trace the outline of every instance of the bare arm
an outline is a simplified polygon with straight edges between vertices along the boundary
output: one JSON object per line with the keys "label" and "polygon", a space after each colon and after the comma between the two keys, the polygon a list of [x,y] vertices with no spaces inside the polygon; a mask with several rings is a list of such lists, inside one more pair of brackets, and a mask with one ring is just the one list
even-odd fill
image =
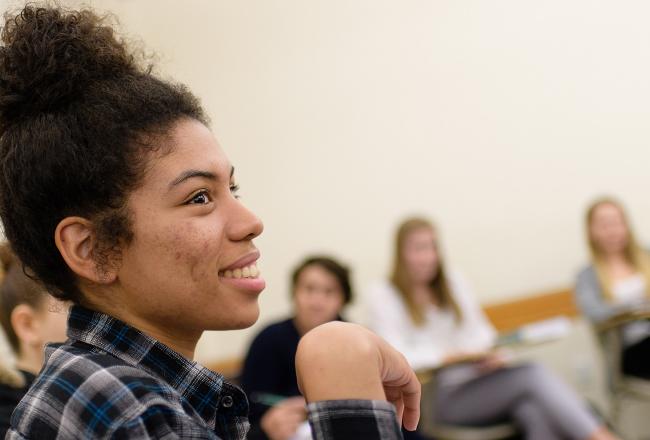
{"label": "bare arm", "polygon": [[296,357],[297,374],[299,386],[308,402],[343,400],[387,400],[395,406],[398,420],[409,430],[415,430],[419,419],[420,384],[405,358],[382,339],[362,326],[339,322],[332,322],[320,326],[307,333],[300,342]]}

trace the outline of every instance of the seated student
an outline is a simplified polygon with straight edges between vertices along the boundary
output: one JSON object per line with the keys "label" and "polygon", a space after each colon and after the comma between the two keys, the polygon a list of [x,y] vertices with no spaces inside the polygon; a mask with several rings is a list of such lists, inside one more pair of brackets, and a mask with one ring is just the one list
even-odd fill
{"label": "seated student", "polygon": [[[7,439],[140,438],[244,439],[248,430],[248,402],[241,390],[192,360],[197,341],[205,330],[231,330],[251,326],[259,316],[258,297],[265,284],[255,267],[259,254],[252,241],[263,231],[262,222],[238,200],[233,167],[207,126],[207,119],[196,97],[183,86],[162,81],[140,64],[106,21],[89,10],[73,11],[28,5],[16,16],[5,15],[0,47],[0,214],[7,237],[20,260],[57,298],[72,301],[66,343],[46,349],[44,367],[13,414]],[[328,322],[302,337],[296,356],[298,382],[307,400],[310,422],[316,436],[321,439],[400,438],[399,421],[414,430],[419,414],[419,383],[403,357],[380,338],[358,325]]]}
{"label": "seated student", "polygon": [[[602,322],[617,314],[643,306],[647,307],[650,296],[650,255],[638,245],[621,204],[612,198],[604,198],[593,202],[587,211],[586,220],[587,238],[592,262],[578,274],[575,290],[577,301],[583,314],[596,323]],[[624,325],[622,334],[623,338],[622,369],[625,374],[650,379],[650,321],[638,321]]]}
{"label": "seated student", "polygon": [[286,440],[293,437],[306,419],[306,405],[297,385],[294,359],[301,336],[321,324],[340,319],[340,314],[344,306],[352,300],[352,291],[348,269],[333,259],[323,256],[311,256],[300,263],[293,273],[291,278],[294,315],[290,318],[270,325],[264,329],[254,338],[244,362],[241,380],[242,387],[249,397],[251,404],[249,418],[251,425],[250,440],[259,439]]}
{"label": "seated student", "polygon": [[21,264],[16,260],[8,245],[0,245],[0,261],[2,268],[0,291],[0,321],[10,346],[16,357],[15,365],[16,369],[8,369],[9,365],[3,365],[4,370],[0,377],[0,439],[4,437],[9,427],[9,420],[14,409],[27,390],[42,367],[43,361],[43,350],[46,342],[64,342],[67,314],[67,306],[48,295],[44,288],[29,278],[23,273]]}
{"label": "seated student", "polygon": [[411,218],[401,223],[396,236],[393,272],[390,281],[377,284],[367,297],[370,307],[371,327],[403,353],[415,369],[440,368],[436,381],[436,417],[441,422],[463,425],[484,425],[506,420],[514,420],[523,432],[526,439],[541,440],[564,439],[615,439],[597,419],[592,416],[577,396],[562,382],[541,366],[530,364],[510,367],[505,359],[494,347],[496,333],[484,315],[470,288],[463,278],[446,267],[439,250],[439,237],[431,223],[425,219]]}

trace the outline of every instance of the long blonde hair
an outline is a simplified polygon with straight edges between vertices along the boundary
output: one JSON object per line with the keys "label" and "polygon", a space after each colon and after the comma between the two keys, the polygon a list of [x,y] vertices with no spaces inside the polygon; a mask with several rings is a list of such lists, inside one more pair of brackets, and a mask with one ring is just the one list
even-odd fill
{"label": "long blonde hair", "polygon": [[593,265],[602,288],[603,296],[609,301],[613,301],[612,282],[611,277],[608,275],[602,252],[595,240],[591,231],[591,227],[596,211],[600,206],[607,205],[613,206],[619,210],[623,219],[627,232],[627,243],[623,251],[626,259],[630,264],[644,276],[648,288],[645,293],[650,297],[650,256],[638,244],[635,237],[622,204],[615,199],[610,197],[603,197],[596,200],[589,206],[586,216],[586,233]]}
{"label": "long blonde hair", "polygon": [[[407,237],[416,230],[427,229],[435,233],[435,228],[431,222],[423,218],[413,217],[403,221],[398,228],[395,241],[393,267],[390,280],[398,291],[404,303],[413,322],[417,325],[423,325],[426,321],[423,309],[415,303],[412,294],[413,286],[404,260],[403,251]],[[438,253],[438,269],[436,275],[429,283],[432,293],[433,299],[440,308],[448,308],[452,310],[458,323],[462,320],[462,313],[449,285],[441,256],[436,241],[435,246]]]}

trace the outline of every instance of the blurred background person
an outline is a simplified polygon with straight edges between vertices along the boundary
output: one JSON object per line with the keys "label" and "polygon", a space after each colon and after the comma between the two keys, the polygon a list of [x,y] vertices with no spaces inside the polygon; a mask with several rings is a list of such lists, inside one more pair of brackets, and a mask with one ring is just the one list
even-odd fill
{"label": "blurred background person", "polygon": [[[617,315],[641,307],[648,307],[650,280],[650,255],[638,245],[622,205],[613,198],[602,198],[593,202],[587,210],[586,219],[587,239],[592,261],[578,274],[575,290],[577,301],[584,315],[597,324]],[[650,379],[650,321],[642,320],[625,324],[622,329],[622,369],[624,374]]]}
{"label": "blurred background person", "polygon": [[[295,356],[298,343],[302,335],[321,324],[340,319],[342,310],[353,298],[349,270],[335,259],[324,256],[311,256],[302,261],[295,269],[291,277],[293,308],[293,316],[285,320],[274,323],[265,328],[254,338],[244,362],[241,384],[250,399],[250,410],[249,417],[251,428],[248,438],[253,440],[258,439],[286,440],[295,436],[301,437],[303,429],[309,439],[311,434],[306,425],[306,403],[299,390],[296,379]],[[305,427],[297,434],[301,426]]]}
{"label": "blurred background person", "polygon": [[0,261],[2,268],[0,291],[0,322],[16,359],[14,366],[3,365],[0,374],[0,438],[4,438],[13,410],[25,393],[42,367],[44,356],[44,347],[47,342],[63,342],[66,338],[67,305],[51,297],[42,286],[24,274],[22,265],[16,258],[6,243],[0,247]]}
{"label": "blurred background person", "polygon": [[436,420],[457,425],[487,425],[513,419],[523,432],[526,439],[542,440],[563,439],[616,439],[587,409],[576,394],[557,378],[541,366],[533,364],[509,366],[506,357],[494,349],[496,332],[486,318],[467,283],[457,273],[447,269],[439,251],[438,236],[432,224],[424,218],[409,218],[400,225],[396,237],[393,271],[389,281],[374,285],[369,294],[371,327],[404,354],[414,369],[439,369],[436,378]]}

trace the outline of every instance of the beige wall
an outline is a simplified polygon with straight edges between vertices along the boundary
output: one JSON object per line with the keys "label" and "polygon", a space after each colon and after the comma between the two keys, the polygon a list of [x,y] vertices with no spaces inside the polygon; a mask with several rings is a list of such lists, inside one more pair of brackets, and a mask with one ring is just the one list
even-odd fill
{"label": "beige wall", "polygon": [[[471,279],[482,302],[491,302],[539,289],[567,285],[585,258],[581,220],[586,202],[603,191],[621,196],[631,209],[639,235],[647,242],[650,238],[649,164],[650,118],[650,3],[642,1],[553,1],[512,0],[481,2],[393,0],[241,0],[219,1],[104,0],[91,3],[116,12],[128,33],[141,39],[160,56],[160,71],[187,84],[202,98],[213,120],[213,130],[235,164],[244,201],[264,219],[267,229],[258,242],[264,256],[261,265],[269,286],[261,297],[262,315],[256,328],[288,312],[287,272],[306,252],[331,252],[353,266],[358,290],[387,272],[393,228],[400,218],[414,212],[432,216],[441,226],[447,257]],[[251,331],[205,335],[197,357],[204,360],[242,353]],[[351,315],[363,320],[363,311],[356,305]]]}

